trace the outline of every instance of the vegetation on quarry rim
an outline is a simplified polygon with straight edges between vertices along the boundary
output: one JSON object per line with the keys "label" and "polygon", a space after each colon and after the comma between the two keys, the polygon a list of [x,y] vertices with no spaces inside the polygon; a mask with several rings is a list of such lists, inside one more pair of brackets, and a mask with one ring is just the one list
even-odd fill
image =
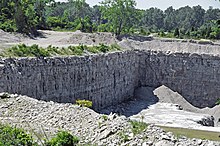
{"label": "vegetation on quarry rim", "polygon": [[75,55],[79,56],[83,55],[87,53],[91,54],[104,53],[120,50],[120,48],[117,44],[113,45],[108,46],[108,45],[101,44],[98,46],[88,46],[84,45],[74,46],[70,46],[66,48],[61,48],[57,47],[49,46],[46,48],[38,47],[40,46],[36,45],[28,46],[24,44],[20,44],[4,50],[1,54],[0,52],[0,57],[43,57],[62,56],[70,56]]}

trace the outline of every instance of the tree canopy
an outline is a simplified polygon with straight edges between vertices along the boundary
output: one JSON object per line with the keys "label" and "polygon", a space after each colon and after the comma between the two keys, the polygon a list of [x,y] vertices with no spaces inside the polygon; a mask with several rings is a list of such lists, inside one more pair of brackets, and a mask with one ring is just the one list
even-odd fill
{"label": "tree canopy", "polygon": [[134,0],[103,0],[105,1],[101,2],[101,12],[104,20],[105,19],[106,19],[109,26],[110,24],[111,28],[111,31],[115,33],[116,35],[120,35],[123,30],[125,32],[132,28],[135,17],[136,19],[137,14],[135,9],[136,3]]}
{"label": "tree canopy", "polygon": [[169,7],[164,11],[157,8],[151,8],[144,10],[136,9],[136,0],[104,0],[98,5],[91,7],[87,4],[85,0],[68,0],[68,2],[55,2],[52,0],[0,0],[0,29],[11,32],[15,31],[28,34],[37,34],[37,29],[67,30],[73,31],[78,30],[85,32],[111,32],[117,35],[126,34],[142,34],[144,35],[152,33],[163,37],[196,38],[220,39],[220,9],[215,9],[211,7],[207,10],[204,10],[200,5],[191,7],[187,6],[176,9]]}
{"label": "tree canopy", "polygon": [[23,33],[31,34],[35,34],[37,29],[40,28],[45,27],[45,19],[46,21],[45,14],[45,8],[47,4],[53,1],[54,0],[2,0],[0,3],[0,28],[7,31],[17,31]]}

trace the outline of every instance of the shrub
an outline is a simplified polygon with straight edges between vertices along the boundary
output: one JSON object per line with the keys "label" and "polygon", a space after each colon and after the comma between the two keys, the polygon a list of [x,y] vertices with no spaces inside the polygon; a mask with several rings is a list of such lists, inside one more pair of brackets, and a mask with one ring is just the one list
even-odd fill
{"label": "shrub", "polygon": [[99,53],[101,51],[97,50],[97,47],[89,47],[88,50],[89,52],[94,53]]}
{"label": "shrub", "polygon": [[6,50],[5,55],[6,53],[6,56],[24,57],[30,56],[35,57],[33,56],[37,57],[41,57],[39,56],[45,57],[50,56],[48,51],[45,49],[41,48],[37,45],[27,46],[25,44],[21,44],[16,46],[15,46]]}
{"label": "shrub", "polygon": [[148,125],[146,123],[142,122],[134,121],[130,121],[131,126],[132,130],[132,131],[134,135],[139,134],[146,129]]}
{"label": "shrub", "polygon": [[220,105],[220,99],[218,99],[216,103],[218,105]]}
{"label": "shrub", "polygon": [[104,121],[107,121],[108,120],[108,116],[107,115],[103,115],[102,117]]}
{"label": "shrub", "polygon": [[121,139],[124,143],[128,141],[129,141],[129,137],[124,131],[120,131],[122,132],[119,132],[119,135]]}
{"label": "shrub", "polygon": [[109,51],[109,47],[103,44],[100,44],[100,46],[98,46],[98,50],[99,50],[104,53],[108,52]]}
{"label": "shrub", "polygon": [[65,131],[61,131],[57,133],[56,137],[52,138],[50,141],[46,142],[46,144],[44,145],[49,146],[74,146],[78,144],[79,142],[79,138],[75,136],[74,136],[69,133]]}
{"label": "shrub", "polygon": [[10,20],[4,20],[2,23],[0,20],[0,29],[1,29],[7,32],[12,32],[16,31],[16,26],[14,21]]}
{"label": "shrub", "polygon": [[86,100],[76,100],[76,104],[80,106],[91,108],[92,106],[92,101]]}
{"label": "shrub", "polygon": [[60,28],[58,29],[65,28],[66,24],[67,26],[67,22],[64,22],[66,21],[62,18],[58,17],[48,17],[47,19],[47,23],[49,27],[56,28]]}
{"label": "shrub", "polygon": [[21,44],[7,49],[0,53],[0,56],[5,57],[46,57],[62,55],[79,55],[79,56],[84,54],[84,52],[89,51],[87,52],[96,53],[102,52],[104,53],[112,51],[120,50],[120,47],[117,45],[113,45],[109,46],[102,44],[98,45],[100,46],[95,46],[89,47],[85,45],[74,46],[70,46],[66,48],[60,48],[51,46],[51,45],[46,48],[39,47],[38,45],[26,46],[25,44]]}
{"label": "shrub", "polygon": [[25,133],[24,130],[20,129],[15,127],[15,128],[5,125],[1,125],[0,123],[0,146],[22,146],[20,145],[28,146],[32,146],[37,145],[34,141],[31,135]]}

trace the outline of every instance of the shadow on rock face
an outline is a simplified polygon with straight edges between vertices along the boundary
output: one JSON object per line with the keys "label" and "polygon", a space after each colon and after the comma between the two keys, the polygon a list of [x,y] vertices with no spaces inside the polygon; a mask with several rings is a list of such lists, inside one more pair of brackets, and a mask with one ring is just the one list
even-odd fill
{"label": "shadow on rock face", "polygon": [[98,113],[105,114],[115,113],[119,115],[123,115],[127,117],[129,117],[133,115],[135,115],[139,113],[143,110],[148,108],[149,106],[154,104],[158,102],[159,101],[158,97],[154,95],[153,90],[154,92],[155,88],[149,87],[141,87],[137,89],[136,89],[134,94],[134,98],[133,98],[118,105],[113,106],[103,109],[99,111],[98,112]]}

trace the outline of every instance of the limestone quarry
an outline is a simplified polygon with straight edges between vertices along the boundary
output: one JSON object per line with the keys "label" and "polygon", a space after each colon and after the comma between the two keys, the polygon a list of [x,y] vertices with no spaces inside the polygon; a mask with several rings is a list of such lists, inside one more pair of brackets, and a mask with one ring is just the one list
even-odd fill
{"label": "limestone quarry", "polygon": [[[197,145],[220,146],[220,142],[214,142],[206,140],[190,139],[183,137],[176,138],[173,134],[155,126],[161,126],[185,128],[217,132],[220,137],[220,106],[215,104],[220,97],[220,48],[219,44],[214,42],[187,40],[176,40],[152,38],[148,37],[131,37],[125,36],[118,40],[111,33],[103,33],[89,34],[78,32],[64,32],[42,31],[43,36],[38,38],[32,39],[22,36],[6,33],[0,30],[0,49],[17,44],[22,43],[29,45],[36,44],[43,47],[50,45],[61,47],[80,44],[91,45],[97,45],[101,43],[108,44],[113,44],[117,43],[124,50],[103,54],[92,54],[81,56],[77,56],[38,58],[0,58],[0,93],[6,92],[9,93],[9,97],[5,99],[0,99],[0,114],[1,122],[16,125],[30,131],[30,128],[37,133],[41,133],[41,129],[45,130],[47,135],[53,135],[57,130],[62,129],[67,130],[76,135],[82,138],[80,143],[84,144],[88,143],[100,145],[134,145],[175,146]],[[142,133],[134,136],[129,129],[129,120],[134,120],[146,122],[151,125]],[[91,100],[93,104],[92,110],[87,108],[77,106],[72,103],[79,99]],[[122,130],[128,137],[128,141],[123,141],[119,134]],[[102,117],[107,114],[107,119]],[[13,39],[12,43],[9,39]]]}

